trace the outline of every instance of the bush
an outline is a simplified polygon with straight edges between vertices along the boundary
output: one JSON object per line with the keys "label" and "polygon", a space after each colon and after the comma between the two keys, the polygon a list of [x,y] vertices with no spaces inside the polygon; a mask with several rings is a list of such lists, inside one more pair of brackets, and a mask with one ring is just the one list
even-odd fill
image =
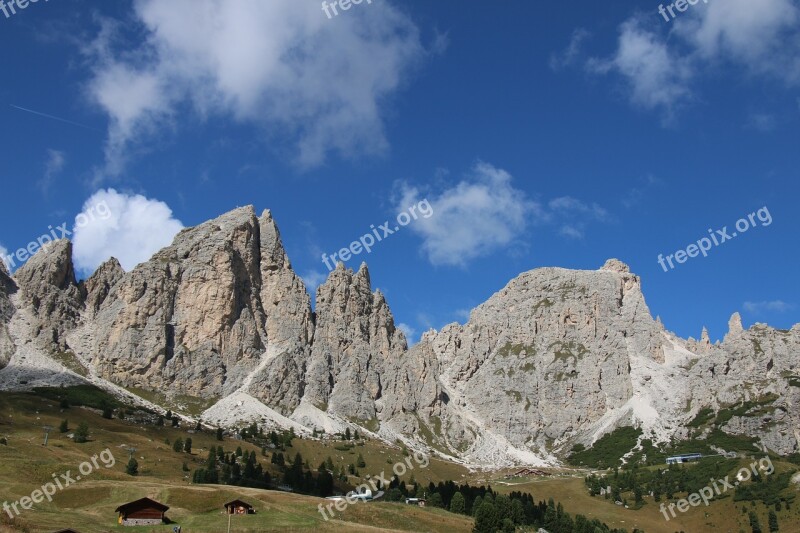
{"label": "bush", "polygon": [[69,431],[68,422],[66,419],[61,422],[59,429],[60,433],[65,433]]}

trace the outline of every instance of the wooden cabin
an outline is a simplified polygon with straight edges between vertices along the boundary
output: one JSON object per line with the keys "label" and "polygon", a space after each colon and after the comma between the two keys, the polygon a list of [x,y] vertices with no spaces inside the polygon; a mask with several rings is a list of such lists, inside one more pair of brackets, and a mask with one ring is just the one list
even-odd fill
{"label": "wooden cabin", "polygon": [[114,511],[119,513],[118,523],[127,526],[160,525],[165,522],[165,514],[169,507],[149,498],[143,498],[120,506]]}
{"label": "wooden cabin", "polygon": [[224,504],[225,509],[227,514],[241,515],[248,514],[256,514],[253,506],[241,500],[238,499]]}

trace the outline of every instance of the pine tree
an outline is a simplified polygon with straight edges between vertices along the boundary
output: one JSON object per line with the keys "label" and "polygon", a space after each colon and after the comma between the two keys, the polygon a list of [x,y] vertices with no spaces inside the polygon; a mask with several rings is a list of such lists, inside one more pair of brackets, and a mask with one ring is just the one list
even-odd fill
{"label": "pine tree", "polygon": [[173,446],[173,450],[176,452],[181,452],[183,449],[183,442],[181,438],[179,437],[174,441]]}
{"label": "pine tree", "polygon": [[87,442],[89,433],[89,428],[87,423],[81,422],[78,427],[74,433],[74,443],[83,443]]}
{"label": "pine tree", "polygon": [[223,441],[223,429],[221,428],[217,428],[216,437],[217,440],[219,441]]}
{"label": "pine tree", "polygon": [[62,433],[65,433],[69,431],[68,422],[66,419],[62,421],[59,427],[59,431]]}
{"label": "pine tree", "polygon": [[484,501],[476,511],[475,516],[475,524],[473,530],[474,533],[495,533],[500,527],[501,523],[498,519],[496,510],[494,504],[488,501]]}
{"label": "pine tree", "polygon": [[465,500],[461,492],[456,492],[453,496],[451,500],[450,507],[450,512],[460,514],[465,514],[466,511]]}
{"label": "pine tree", "polygon": [[185,452],[191,454],[192,448],[192,439],[188,436],[184,443],[184,448],[183,448]]}
{"label": "pine tree", "polygon": [[131,458],[128,463],[126,467],[126,473],[131,476],[135,476],[138,475],[138,463],[135,458]]}
{"label": "pine tree", "polygon": [[357,460],[357,466],[358,468],[362,468],[366,467],[366,464],[362,454],[359,453]]}
{"label": "pine tree", "polygon": [[771,510],[769,513],[768,517],[769,529],[770,533],[778,532],[779,530],[778,518],[775,512]]}
{"label": "pine tree", "polygon": [[351,433],[349,428],[346,428],[345,435],[345,440],[350,441],[351,439]]}
{"label": "pine tree", "polygon": [[479,495],[475,499],[472,505],[472,514],[474,518],[477,514],[478,509],[479,509],[483,502],[483,498]]}
{"label": "pine tree", "polygon": [[758,517],[755,512],[751,511],[749,513],[749,520],[752,531],[752,533],[762,533],[761,526]]}

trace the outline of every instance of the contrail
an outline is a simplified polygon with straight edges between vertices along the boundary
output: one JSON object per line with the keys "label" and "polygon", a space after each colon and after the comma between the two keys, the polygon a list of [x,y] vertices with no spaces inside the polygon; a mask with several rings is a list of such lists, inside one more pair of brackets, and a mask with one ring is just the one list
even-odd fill
{"label": "contrail", "polygon": [[82,124],[58,117],[44,113],[39,112],[11,104],[8,105],[13,108],[47,118],[55,120],[80,127],[90,130],[99,132],[100,130]]}

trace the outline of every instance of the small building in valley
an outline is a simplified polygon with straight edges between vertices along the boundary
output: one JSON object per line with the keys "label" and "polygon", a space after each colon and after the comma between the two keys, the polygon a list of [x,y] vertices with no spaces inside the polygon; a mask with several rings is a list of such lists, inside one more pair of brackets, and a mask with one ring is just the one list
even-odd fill
{"label": "small building in valley", "polygon": [[120,506],[114,511],[119,513],[118,523],[125,526],[135,526],[160,525],[164,523],[166,518],[165,514],[169,507],[149,498],[143,498]]}
{"label": "small building in valley", "polygon": [[702,454],[696,453],[691,454],[684,454],[676,456],[668,457],[666,460],[666,464],[679,464],[691,462],[698,461],[702,458]]}
{"label": "small building in valley", "polygon": [[230,502],[223,504],[227,514],[234,514],[238,515],[251,514],[256,514],[253,506],[241,500],[237,499]]}

